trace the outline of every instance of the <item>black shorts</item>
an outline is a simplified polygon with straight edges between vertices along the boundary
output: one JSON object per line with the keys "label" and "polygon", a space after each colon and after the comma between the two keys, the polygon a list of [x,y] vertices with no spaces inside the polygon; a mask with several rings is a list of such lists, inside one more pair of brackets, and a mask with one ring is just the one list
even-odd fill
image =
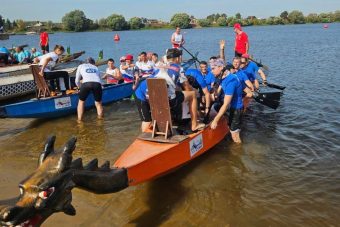
{"label": "black shorts", "polygon": [[147,122],[151,122],[152,121],[150,107],[149,103],[147,101],[143,101],[137,98],[135,98],[135,100],[139,114],[141,121]]}
{"label": "black shorts", "polygon": [[233,132],[233,131],[235,132],[241,130],[241,124],[243,112],[243,108],[237,109],[230,108],[229,111],[229,123],[230,131]]}
{"label": "black shorts", "polygon": [[42,45],[40,46],[42,51],[46,51],[49,52],[49,44],[45,45]]}
{"label": "black shorts", "polygon": [[172,116],[175,121],[180,121],[182,118],[182,104],[185,98],[184,95],[184,93],[180,91],[176,91],[176,97],[173,99],[169,100],[169,103]]}
{"label": "black shorts", "polygon": [[235,57],[242,57],[243,54],[241,53],[239,53],[235,51]]}
{"label": "black shorts", "polygon": [[85,101],[90,93],[91,91],[93,94],[94,98],[96,102],[101,102],[102,98],[102,87],[100,83],[96,82],[87,82],[83,84],[82,84],[80,89],[79,96],[79,100],[84,101]]}
{"label": "black shorts", "polygon": [[8,64],[8,59],[9,55],[5,53],[0,53],[0,62],[1,60],[6,64]]}

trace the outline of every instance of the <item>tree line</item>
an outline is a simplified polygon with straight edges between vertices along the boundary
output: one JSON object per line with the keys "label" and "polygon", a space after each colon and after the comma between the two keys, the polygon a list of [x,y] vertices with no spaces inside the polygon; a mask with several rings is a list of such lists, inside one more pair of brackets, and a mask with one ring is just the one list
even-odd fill
{"label": "tree line", "polygon": [[[44,28],[50,31],[69,31],[78,32],[94,30],[114,30],[116,31],[134,29],[157,28],[162,28],[179,27],[183,28],[219,26],[232,26],[236,23],[240,23],[244,26],[261,25],[275,25],[294,24],[317,23],[325,23],[340,22],[340,9],[334,12],[315,14],[317,13],[311,13],[305,16],[301,11],[295,10],[290,12],[284,11],[278,16],[272,16],[268,18],[258,18],[255,16],[242,17],[240,13],[230,16],[224,13],[211,14],[205,18],[198,19],[186,13],[177,13],[172,16],[170,22],[165,22],[136,17],[131,18],[127,21],[123,15],[113,14],[105,18],[94,20],[87,18],[84,12],[80,10],[73,10],[62,17],[61,23],[54,23],[51,21],[44,22]],[[4,19],[0,14],[0,28],[2,25],[5,31],[18,32],[24,32],[32,29],[33,22],[28,22],[21,19],[15,20],[11,22],[9,19]]]}

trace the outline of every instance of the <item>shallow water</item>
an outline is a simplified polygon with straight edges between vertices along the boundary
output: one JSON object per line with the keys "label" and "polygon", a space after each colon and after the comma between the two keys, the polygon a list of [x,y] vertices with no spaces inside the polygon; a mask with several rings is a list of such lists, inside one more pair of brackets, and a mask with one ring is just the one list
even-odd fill
{"label": "shallow water", "polygon": [[[287,86],[280,107],[274,111],[253,102],[245,118],[242,132],[243,146],[233,144],[228,137],[206,154],[173,173],[159,179],[109,195],[96,195],[78,190],[73,190],[73,202],[78,214],[72,217],[57,213],[47,220],[44,226],[306,226],[338,226],[340,222],[340,141],[340,87],[338,67],[340,60],[340,24],[330,24],[329,29],[324,29],[319,25],[253,27],[245,28],[250,38],[252,53],[270,67],[269,81]],[[133,102],[126,100],[105,106],[105,120],[98,121],[94,110],[86,112],[84,125],[77,125],[74,116],[54,120],[0,119],[0,200],[19,195],[17,184],[36,168],[38,154],[42,149],[46,136],[52,133],[57,135],[57,146],[61,146],[72,134],[78,137],[77,147],[73,157],[82,157],[86,162],[96,157],[103,163],[106,160],[114,161],[134,139],[139,133],[139,121],[137,112]],[[59,42],[75,51],[86,49],[88,55],[94,55],[102,48],[106,57],[109,52],[116,59],[127,52],[135,54],[143,50],[160,52],[167,48],[171,30],[161,31],[134,31],[120,32],[121,39],[120,43],[114,43],[112,39],[114,32],[55,34],[51,35],[52,45]],[[233,35],[231,29],[211,29],[184,30],[187,43],[187,50],[200,50],[199,59],[206,59],[218,51],[218,39],[227,38],[227,55],[230,59],[232,52]],[[14,36],[4,44],[21,43],[33,44],[39,41],[37,36]],[[96,40],[96,46],[91,40]]]}

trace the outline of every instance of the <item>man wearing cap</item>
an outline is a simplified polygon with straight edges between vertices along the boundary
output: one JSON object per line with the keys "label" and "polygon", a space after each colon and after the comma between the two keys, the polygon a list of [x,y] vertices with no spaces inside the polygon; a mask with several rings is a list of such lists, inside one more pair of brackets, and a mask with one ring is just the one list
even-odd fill
{"label": "man wearing cap", "polygon": [[[197,122],[198,117],[197,114],[197,99],[195,91],[193,91],[191,87],[183,73],[181,73],[180,62],[182,51],[176,48],[168,50],[166,55],[169,66],[166,74],[166,71],[162,70],[154,77],[158,78],[162,78],[166,80],[168,87],[168,94],[170,107],[173,112],[177,115],[182,116],[181,110],[182,104],[185,101],[189,103],[189,110],[191,117],[191,130],[195,131],[203,129],[205,125]],[[185,90],[184,91],[180,91],[177,89],[181,87]]]}
{"label": "man wearing cap", "polygon": [[242,85],[237,75],[230,73],[231,65],[227,65],[224,69],[224,63],[223,59],[217,59],[211,61],[211,70],[215,77],[222,75],[222,80],[220,84],[220,88],[218,90],[222,92],[218,97],[217,102],[213,105],[212,109],[217,112],[217,114],[211,123],[210,127],[214,129],[216,128],[220,119],[224,115],[230,105],[229,112],[230,110],[229,119],[229,126],[231,134],[233,141],[237,143],[241,143],[240,134],[241,124],[241,120],[243,109],[243,103],[242,96],[243,92]]}
{"label": "man wearing cap", "polygon": [[266,76],[262,69],[257,66],[257,64],[252,61],[249,60],[249,55],[247,54],[243,54],[241,58],[241,67],[242,71],[246,74],[251,82],[252,83],[254,84],[256,90],[260,89],[259,88],[259,83],[257,79],[256,78],[256,73],[258,73],[262,79],[264,85],[268,84],[267,83]]}
{"label": "man wearing cap", "polygon": [[[95,100],[95,105],[97,110],[97,114],[99,119],[103,118],[102,95],[102,87],[99,69],[95,65],[95,61],[93,58],[89,57],[84,64],[79,65],[77,69],[75,82],[78,88],[80,87],[78,107],[77,108],[78,117],[78,121],[82,121],[82,119],[85,107],[85,102],[89,94],[92,92]],[[80,84],[80,79],[82,81]]]}
{"label": "man wearing cap", "polygon": [[235,52],[235,57],[241,57],[243,53],[244,54],[247,54],[249,50],[249,46],[248,35],[243,31],[242,30],[241,25],[238,23],[237,22],[234,26],[234,32],[236,33],[235,40],[235,44],[234,48]]}
{"label": "man wearing cap", "polygon": [[120,66],[120,70],[125,83],[132,82],[134,81],[134,76],[137,70],[136,69],[135,64],[133,64],[133,55],[127,54],[125,57],[125,64],[121,64]]}

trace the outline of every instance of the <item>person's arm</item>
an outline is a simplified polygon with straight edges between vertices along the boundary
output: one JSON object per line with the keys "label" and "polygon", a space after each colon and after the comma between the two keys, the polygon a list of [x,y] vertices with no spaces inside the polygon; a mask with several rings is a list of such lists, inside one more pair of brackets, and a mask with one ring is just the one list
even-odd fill
{"label": "person's arm", "polygon": [[50,57],[43,59],[43,64],[42,62],[40,73],[39,71],[40,76],[43,76],[44,75],[44,71],[46,67],[48,64],[52,59],[53,58]]}
{"label": "person's arm", "polygon": [[115,79],[119,80],[123,79],[122,75],[119,69],[117,67],[115,70],[116,74],[115,72]]}
{"label": "person's arm", "polygon": [[225,59],[225,55],[224,51],[225,47],[225,40],[220,40],[220,44],[219,42],[220,46],[220,58],[222,58],[225,62],[226,60]]}
{"label": "person's arm", "polygon": [[75,84],[76,84],[79,89],[80,86],[81,75],[80,70],[81,66],[78,66],[76,74]]}
{"label": "person's arm", "polygon": [[210,127],[212,128],[210,129],[214,129],[216,128],[219,121],[224,114],[226,112],[229,105],[232,99],[232,95],[226,95],[224,96],[224,100],[223,104],[218,113],[215,117],[211,123]]}
{"label": "person's arm", "polygon": [[206,115],[209,111],[210,106],[211,108],[211,99],[210,92],[209,92],[207,87],[206,87],[201,90],[203,91],[205,98],[205,113]]}
{"label": "person's arm", "polygon": [[185,42],[183,34],[182,37],[181,46],[183,46]]}
{"label": "person's arm", "polygon": [[171,37],[171,43],[173,44],[177,44],[175,41],[175,39],[174,32]]}
{"label": "person's arm", "polygon": [[249,80],[245,80],[245,83],[250,90],[253,91],[254,91],[254,87],[250,80],[248,79]]}
{"label": "person's arm", "polygon": [[249,52],[249,46],[250,48],[249,42],[248,35],[245,33],[244,32],[245,36],[246,50],[246,54],[250,53]]}
{"label": "person's arm", "polygon": [[246,94],[247,97],[252,97],[253,96],[253,92],[249,89],[251,88],[245,87],[243,90]]}
{"label": "person's arm", "polygon": [[267,81],[266,76],[262,69],[260,68],[259,67],[258,73],[262,79],[264,85],[266,85]]}

